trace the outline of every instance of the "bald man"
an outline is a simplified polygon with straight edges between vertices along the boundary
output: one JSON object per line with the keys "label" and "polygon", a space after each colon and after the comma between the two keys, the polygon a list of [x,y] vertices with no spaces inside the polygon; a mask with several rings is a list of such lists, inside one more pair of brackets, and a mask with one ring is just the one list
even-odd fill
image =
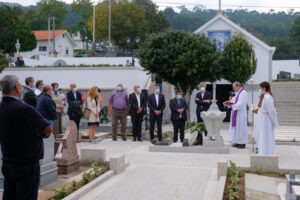
{"label": "bald man", "polygon": [[133,93],[129,95],[129,99],[130,109],[129,113],[131,117],[132,123],[133,141],[139,140],[137,141],[142,141],[141,136],[142,125],[144,110],[147,101],[143,94],[141,93],[141,89],[139,85],[135,85],[134,87],[134,91]]}
{"label": "bald man", "polygon": [[118,83],[115,91],[114,89],[110,94],[108,101],[107,108],[108,106],[108,113],[112,118],[112,137],[113,141],[117,141],[117,128],[118,122],[120,119],[121,125],[121,132],[123,141],[126,141],[126,119],[129,112],[129,102],[128,97],[126,91],[125,91],[122,83]]}
{"label": "bald man", "polygon": [[79,141],[79,129],[80,119],[82,115],[82,111],[81,110],[83,102],[82,101],[81,93],[78,91],[77,90],[77,86],[75,83],[71,83],[70,86],[70,90],[67,94],[68,109],[68,113],[69,119],[74,121],[76,124],[78,132],[78,143]]}

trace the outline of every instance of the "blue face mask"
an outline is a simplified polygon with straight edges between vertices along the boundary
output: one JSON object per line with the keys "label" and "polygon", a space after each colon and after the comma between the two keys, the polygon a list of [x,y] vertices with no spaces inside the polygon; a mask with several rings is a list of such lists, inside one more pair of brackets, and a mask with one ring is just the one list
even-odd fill
{"label": "blue face mask", "polygon": [[155,93],[158,93],[156,94],[160,93],[160,89],[158,87],[155,91]]}
{"label": "blue face mask", "polygon": [[33,90],[37,89],[36,88],[36,84],[34,83],[32,87]]}
{"label": "blue face mask", "polygon": [[55,88],[55,92],[58,92],[59,89],[57,88]]}
{"label": "blue face mask", "polygon": [[182,97],[182,95],[177,95],[177,99],[179,99],[179,101]]}
{"label": "blue face mask", "polygon": [[139,88],[137,88],[137,92],[140,93],[141,93],[141,89]]}
{"label": "blue face mask", "polygon": [[259,97],[263,96],[262,95],[262,91],[263,90],[259,89],[258,94]]}
{"label": "blue face mask", "polygon": [[118,91],[122,91],[124,89],[120,86],[118,86],[117,89]]}
{"label": "blue face mask", "polygon": [[51,95],[52,96],[54,96],[54,92],[52,90]]}

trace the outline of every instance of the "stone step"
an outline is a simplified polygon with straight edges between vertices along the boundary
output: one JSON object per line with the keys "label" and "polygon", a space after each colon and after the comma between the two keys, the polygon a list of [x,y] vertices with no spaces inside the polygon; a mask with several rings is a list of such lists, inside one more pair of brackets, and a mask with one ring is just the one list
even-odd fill
{"label": "stone step", "polygon": [[282,126],[280,125],[285,126],[291,126],[289,125],[294,126],[300,126],[300,122],[294,121],[279,121],[279,125]]}

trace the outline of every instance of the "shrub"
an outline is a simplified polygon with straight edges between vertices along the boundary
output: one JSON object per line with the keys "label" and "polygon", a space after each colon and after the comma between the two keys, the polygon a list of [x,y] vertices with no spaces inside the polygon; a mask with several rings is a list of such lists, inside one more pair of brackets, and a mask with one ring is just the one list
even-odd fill
{"label": "shrub", "polygon": [[254,170],[255,173],[259,174],[263,174],[264,172],[262,168],[260,167],[256,167]]}

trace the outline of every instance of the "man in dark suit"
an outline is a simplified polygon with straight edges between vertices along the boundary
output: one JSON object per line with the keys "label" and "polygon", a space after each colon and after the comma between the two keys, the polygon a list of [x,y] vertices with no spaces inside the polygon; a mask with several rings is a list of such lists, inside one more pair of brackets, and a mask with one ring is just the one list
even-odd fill
{"label": "man in dark suit", "polygon": [[36,107],[36,104],[37,98],[34,91],[34,82],[35,82],[33,77],[27,77],[25,80],[25,82],[26,86],[24,87],[23,98],[24,102],[31,106]]}
{"label": "man in dark suit", "polygon": [[[206,91],[206,84],[204,83],[200,83],[199,88],[200,86],[200,92],[196,94],[196,97],[195,102],[197,105],[196,116],[197,114],[197,122],[203,122],[203,119],[201,117],[201,112],[205,112],[209,110],[211,102],[211,96],[210,92]],[[205,136],[207,135],[207,131],[205,131]]]}
{"label": "man in dark suit", "polygon": [[158,140],[161,141],[162,139],[162,126],[163,112],[166,106],[165,99],[164,95],[160,93],[160,87],[157,85],[155,85],[154,88],[154,93],[148,96],[148,106],[150,110],[150,140],[153,140],[154,138],[154,129],[155,123],[157,123],[157,127],[158,133],[157,131],[158,136]]}
{"label": "man in dark suit", "polygon": [[77,92],[77,87],[75,83],[71,83],[70,85],[70,89],[71,89],[67,94],[68,109],[68,113],[67,111],[70,120],[73,120],[76,124],[78,132],[78,143],[79,141],[79,128],[80,120],[82,116],[82,107],[83,103],[82,99],[81,94],[78,90]]}
{"label": "man in dark suit", "polygon": [[0,81],[0,90],[2,90],[3,95],[3,99],[0,105],[0,141],[2,156],[2,171],[4,178],[4,187],[3,200],[23,199],[36,200],[38,196],[38,191],[40,179],[40,166],[39,162],[44,156],[44,151],[43,138],[49,137],[52,131],[52,129],[48,122],[33,107],[25,103],[21,100],[22,86],[19,82],[17,77],[13,75],[6,75]]}
{"label": "man in dark suit", "polygon": [[133,137],[133,141],[137,141],[135,140],[138,139],[138,141],[142,141],[141,139],[141,135],[143,116],[143,111],[147,101],[143,94],[142,95],[140,86],[136,85],[134,87],[134,91],[133,93],[129,95],[129,101],[130,107],[129,114],[131,115],[132,125]]}
{"label": "man in dark suit", "polygon": [[170,101],[169,105],[172,113],[171,114],[171,120],[173,124],[174,130],[173,138],[173,142],[177,142],[178,138],[178,129],[180,129],[180,139],[182,143],[184,139],[185,120],[186,122],[187,118],[187,112],[186,114],[187,106],[186,101],[182,98],[182,94],[181,91],[176,91],[176,97],[170,100]]}

